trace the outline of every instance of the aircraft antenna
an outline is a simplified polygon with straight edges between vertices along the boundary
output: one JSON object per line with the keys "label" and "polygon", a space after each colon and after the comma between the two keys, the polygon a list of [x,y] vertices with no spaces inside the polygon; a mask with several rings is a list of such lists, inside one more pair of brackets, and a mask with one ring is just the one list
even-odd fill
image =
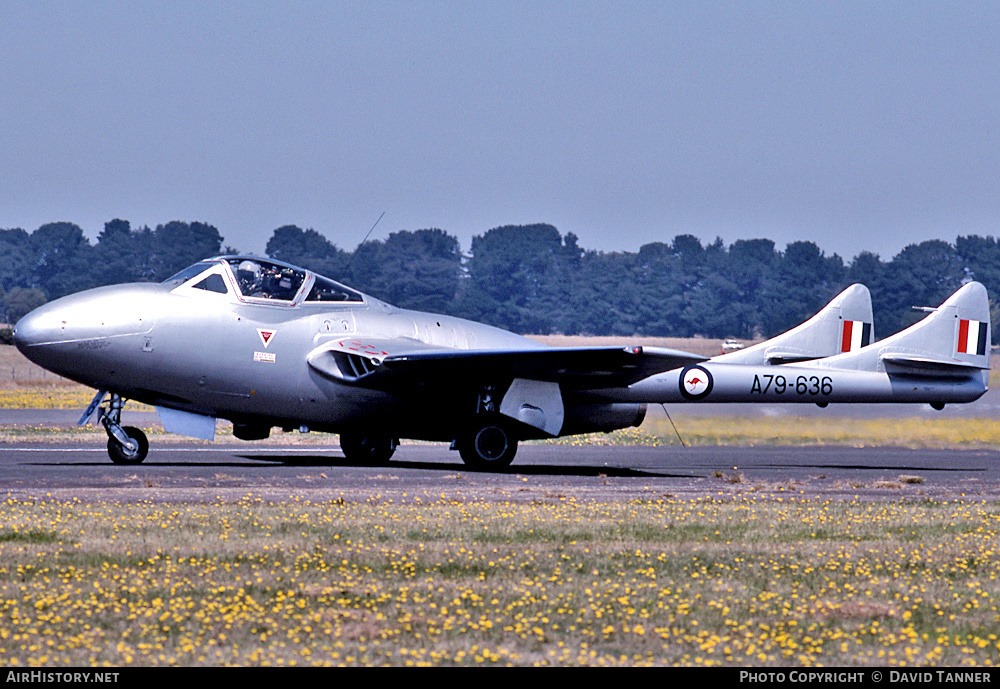
{"label": "aircraft antenna", "polygon": [[366,242],[373,231],[385,214],[384,210],[375,222],[362,241],[352,254],[351,258],[344,270],[344,274],[346,275],[354,260],[361,246]]}
{"label": "aircraft antenna", "polygon": [[685,447],[689,447],[685,442],[680,435],[678,430],[671,417],[666,407],[665,403],[661,403],[661,407],[662,407],[676,434],[680,443]]}

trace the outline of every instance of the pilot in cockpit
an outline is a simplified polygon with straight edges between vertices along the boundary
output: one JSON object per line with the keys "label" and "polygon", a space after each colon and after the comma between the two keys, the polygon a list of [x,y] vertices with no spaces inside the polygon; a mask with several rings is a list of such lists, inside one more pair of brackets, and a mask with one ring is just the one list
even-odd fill
{"label": "pilot in cockpit", "polygon": [[236,272],[239,285],[241,291],[244,296],[259,296],[262,285],[262,277],[260,265],[254,261],[249,260],[245,260],[240,263]]}

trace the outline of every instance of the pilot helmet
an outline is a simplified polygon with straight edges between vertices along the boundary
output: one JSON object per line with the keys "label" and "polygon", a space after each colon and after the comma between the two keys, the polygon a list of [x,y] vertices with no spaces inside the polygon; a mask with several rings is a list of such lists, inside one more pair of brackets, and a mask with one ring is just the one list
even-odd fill
{"label": "pilot helmet", "polygon": [[260,284],[261,274],[261,269],[258,263],[250,260],[244,260],[239,265],[237,271],[237,278],[245,292],[247,288],[255,287]]}

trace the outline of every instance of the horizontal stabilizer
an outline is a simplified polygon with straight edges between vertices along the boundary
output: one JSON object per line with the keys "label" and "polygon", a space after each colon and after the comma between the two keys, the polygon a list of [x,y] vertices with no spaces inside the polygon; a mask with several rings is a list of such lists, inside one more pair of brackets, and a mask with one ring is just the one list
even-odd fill
{"label": "horizontal stabilizer", "polygon": [[897,354],[888,354],[880,357],[883,362],[897,366],[909,368],[946,370],[951,369],[956,370],[967,371],[973,369],[979,370],[982,367],[970,363],[951,361],[940,359],[935,359],[924,357],[907,357]]}
{"label": "horizontal stabilizer", "polygon": [[777,365],[810,361],[818,357],[813,356],[798,352],[768,351],[766,354],[765,363],[772,365]]}

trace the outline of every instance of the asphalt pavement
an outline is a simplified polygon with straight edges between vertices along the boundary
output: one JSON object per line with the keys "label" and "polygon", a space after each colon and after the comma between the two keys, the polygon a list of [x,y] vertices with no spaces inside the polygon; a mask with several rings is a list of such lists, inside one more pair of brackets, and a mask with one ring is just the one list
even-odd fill
{"label": "asphalt pavement", "polygon": [[347,461],[334,442],[327,446],[184,443],[154,444],[144,464],[133,466],[112,465],[100,443],[16,444],[0,444],[0,493],[12,496],[132,500],[236,500],[250,495],[271,499],[421,500],[448,498],[491,500],[580,499],[654,499],[696,497],[730,498],[742,495],[825,496],[840,499],[1000,499],[1000,452],[979,450],[916,450],[897,448],[794,447],[642,447],[523,444],[509,471],[497,473],[470,471],[446,445],[418,444],[400,446],[389,465],[372,468]]}

